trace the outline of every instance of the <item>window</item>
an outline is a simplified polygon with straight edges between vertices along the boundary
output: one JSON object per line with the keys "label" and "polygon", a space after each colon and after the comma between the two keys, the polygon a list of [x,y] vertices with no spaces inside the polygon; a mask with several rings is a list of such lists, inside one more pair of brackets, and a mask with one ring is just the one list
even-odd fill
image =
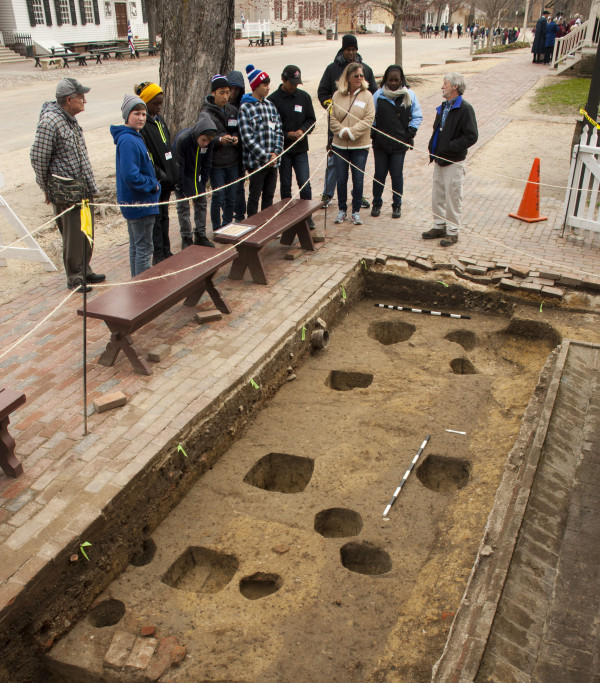
{"label": "window", "polygon": [[33,0],[32,4],[33,6],[33,11],[35,20],[35,24],[45,24],[45,20],[42,3],[42,0]]}
{"label": "window", "polygon": [[274,21],[278,21],[282,20],[282,0],[274,0]]}
{"label": "window", "polygon": [[288,0],[287,6],[288,20],[292,22],[295,18],[295,0]]}
{"label": "window", "polygon": [[92,4],[92,0],[84,0],[83,4],[85,13],[85,23],[93,23],[94,21],[93,9]]}
{"label": "window", "polygon": [[60,19],[62,24],[70,24],[71,20],[69,4],[69,0],[60,0],[59,8],[60,14]]}

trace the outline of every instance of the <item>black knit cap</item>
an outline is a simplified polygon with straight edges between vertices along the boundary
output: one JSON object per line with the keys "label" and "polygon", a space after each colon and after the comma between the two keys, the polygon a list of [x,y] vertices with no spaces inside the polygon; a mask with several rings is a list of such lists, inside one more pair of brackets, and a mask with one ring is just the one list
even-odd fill
{"label": "black knit cap", "polygon": [[231,87],[226,77],[218,74],[211,78],[211,92],[213,92],[220,88],[226,88]]}
{"label": "black knit cap", "polygon": [[356,36],[351,34],[347,34],[342,37],[342,50],[351,47],[358,49],[358,46]]}

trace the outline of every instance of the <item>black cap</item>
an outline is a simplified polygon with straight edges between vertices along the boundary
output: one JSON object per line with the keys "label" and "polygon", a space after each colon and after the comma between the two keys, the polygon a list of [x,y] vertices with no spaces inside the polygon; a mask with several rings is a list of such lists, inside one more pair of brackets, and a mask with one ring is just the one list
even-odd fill
{"label": "black cap", "polygon": [[542,15],[548,14],[549,16],[550,12],[549,10],[544,10],[542,13]]}
{"label": "black cap", "polygon": [[301,75],[301,71],[297,66],[293,65],[289,65],[284,68],[282,74],[282,78],[287,81],[291,82],[292,84],[297,85],[302,84]]}
{"label": "black cap", "polygon": [[347,34],[342,37],[342,50],[351,47],[358,49],[358,46],[356,36],[352,34]]}

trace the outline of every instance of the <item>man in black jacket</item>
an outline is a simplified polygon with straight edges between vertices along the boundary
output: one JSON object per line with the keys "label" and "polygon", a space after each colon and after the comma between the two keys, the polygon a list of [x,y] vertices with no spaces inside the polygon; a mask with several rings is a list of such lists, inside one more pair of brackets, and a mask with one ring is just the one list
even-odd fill
{"label": "man in black jacket", "polygon": [[[283,71],[281,78],[282,82],[278,89],[267,97],[278,110],[282,123],[282,129],[284,136],[284,155],[281,159],[279,171],[280,175],[280,194],[282,199],[292,198],[292,167],[294,170],[296,179],[300,192],[300,199],[312,199],[312,193],[309,179],[310,175],[308,155],[308,140],[306,136],[312,132],[316,119],[310,94],[297,88],[302,83],[300,69],[293,65],[288,65]],[[314,229],[314,223],[312,217],[308,219],[309,229]]]}
{"label": "man in black jacket", "polygon": [[162,89],[155,83],[145,82],[134,88],[136,94],[147,104],[147,116],[144,128],[140,131],[150,155],[154,168],[156,176],[161,185],[159,212],[155,220],[153,231],[153,265],[162,261],[172,255],[170,247],[169,228],[169,208],[168,201],[177,181],[177,167],[173,158],[169,128],[160,113],[162,108],[164,97]]}
{"label": "man in black jacket", "polygon": [[442,87],[442,95],[445,102],[437,108],[432,135],[429,143],[430,161],[434,162],[432,197],[432,210],[434,217],[434,227],[421,235],[425,239],[445,238],[440,241],[441,246],[450,246],[458,241],[458,231],[460,227],[465,169],[463,162],[467,155],[468,148],[475,144],[478,138],[478,130],[474,111],[471,105],[462,98],[466,85],[463,74],[453,72],[445,75]]}
{"label": "man in black jacket", "polygon": [[[342,37],[342,47],[338,52],[333,62],[327,66],[318,87],[317,97],[322,107],[327,108],[326,102],[330,101],[337,88],[337,82],[348,63],[357,62],[362,63],[364,78],[370,92],[374,94],[378,88],[372,69],[362,61],[362,57],[358,52],[358,48],[356,36],[348,34]],[[333,162],[334,157],[330,156],[328,160],[323,196],[324,206],[328,206],[331,202],[336,186],[336,179]],[[369,208],[369,203],[363,198],[362,208]]]}

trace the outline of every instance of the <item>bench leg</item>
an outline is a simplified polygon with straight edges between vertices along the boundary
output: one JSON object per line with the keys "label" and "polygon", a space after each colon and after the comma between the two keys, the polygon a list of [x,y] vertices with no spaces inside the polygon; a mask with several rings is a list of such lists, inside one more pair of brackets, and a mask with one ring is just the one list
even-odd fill
{"label": "bench leg", "polygon": [[310,231],[306,220],[304,220],[283,232],[279,243],[286,246],[292,245],[297,235],[302,249],[310,251],[314,251],[314,245]]}
{"label": "bench leg", "polygon": [[135,372],[145,375],[151,375],[152,371],[145,361],[140,358],[131,343],[131,337],[120,331],[111,331],[111,338],[107,345],[105,350],[101,355],[98,361],[101,364],[110,367],[114,364],[121,349],[130,362]]}
{"label": "bench leg", "polygon": [[196,306],[205,292],[210,296],[215,306],[220,312],[228,314],[231,313],[231,309],[221,296],[217,289],[214,285],[212,280],[212,276],[207,276],[200,284],[195,292],[187,297],[184,302],[184,305],[193,307]]}
{"label": "bench leg", "polygon": [[251,277],[255,283],[260,284],[267,285],[268,283],[260,255],[259,250],[243,243],[236,246],[239,256],[233,263],[229,276],[230,279],[238,280],[243,279],[247,267],[250,271]]}
{"label": "bench leg", "polygon": [[23,474],[23,466],[14,454],[15,442],[8,432],[9,418],[8,416],[0,421],[0,466],[7,476],[18,477]]}

